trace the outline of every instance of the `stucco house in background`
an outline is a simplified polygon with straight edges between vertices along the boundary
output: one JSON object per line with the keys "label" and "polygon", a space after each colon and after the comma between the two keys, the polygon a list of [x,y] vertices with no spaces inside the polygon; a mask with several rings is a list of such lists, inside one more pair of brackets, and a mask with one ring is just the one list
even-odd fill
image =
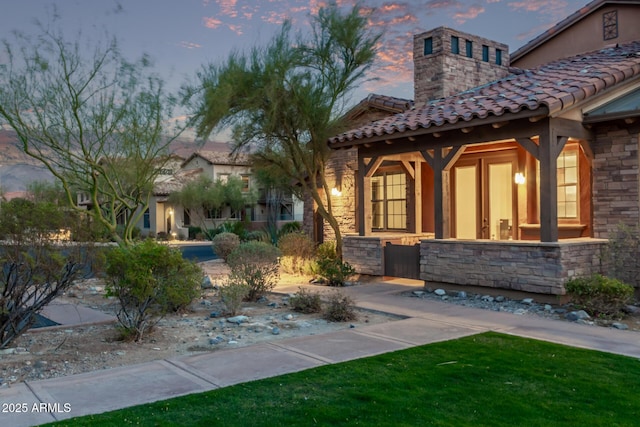
{"label": "stucco house in background", "polygon": [[[405,109],[379,117],[385,110],[369,104],[350,130],[330,139],[329,144],[336,152],[328,179],[341,193],[335,200],[341,212],[345,259],[361,273],[419,278],[426,281],[502,288],[563,295],[567,278],[601,272],[601,252],[612,229],[620,223],[637,226],[640,215],[639,181],[640,75],[640,1],[614,1],[596,0],[510,55],[507,45],[443,27],[415,35],[413,47],[415,96],[414,104],[387,96],[387,104]],[[327,227],[314,226],[313,230],[327,238]],[[313,224],[311,208],[306,210],[307,223]],[[375,117],[366,124],[367,112]]]}
{"label": "stucco house in background", "polygon": [[233,212],[229,206],[215,211],[203,211],[197,213],[205,218],[205,227],[212,229],[227,221],[248,220],[250,230],[259,230],[266,226],[269,208],[277,209],[276,218],[279,223],[302,220],[302,202],[290,194],[278,201],[277,206],[270,205],[265,189],[261,188],[252,173],[251,166],[247,155],[232,156],[229,145],[225,143],[209,143],[207,149],[194,152],[185,158],[175,157],[166,165],[156,181],[149,208],[138,225],[143,236],[161,233],[180,238],[188,238],[190,226],[201,226],[183,206],[173,204],[168,200],[171,193],[178,191],[188,182],[203,175],[209,177],[213,181],[219,180],[226,181],[229,176],[237,176],[243,181],[245,190],[256,189],[258,196],[257,204],[249,206],[241,212]]}

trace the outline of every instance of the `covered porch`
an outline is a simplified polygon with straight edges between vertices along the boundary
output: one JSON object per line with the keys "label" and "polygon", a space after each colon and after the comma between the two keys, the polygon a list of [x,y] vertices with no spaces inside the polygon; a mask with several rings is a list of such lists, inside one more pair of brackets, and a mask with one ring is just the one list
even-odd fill
{"label": "covered porch", "polygon": [[344,237],[344,259],[363,274],[386,275],[389,270],[389,258],[384,252],[388,243],[407,245],[419,244],[419,278],[425,281],[510,289],[521,291],[560,295],[564,294],[563,284],[568,278],[602,272],[601,259],[606,240],[593,238],[592,185],[593,135],[580,122],[561,118],[550,118],[539,110],[477,123],[473,126],[430,129],[407,132],[396,138],[384,135],[357,146],[358,166],[356,179],[357,197],[357,233]]}

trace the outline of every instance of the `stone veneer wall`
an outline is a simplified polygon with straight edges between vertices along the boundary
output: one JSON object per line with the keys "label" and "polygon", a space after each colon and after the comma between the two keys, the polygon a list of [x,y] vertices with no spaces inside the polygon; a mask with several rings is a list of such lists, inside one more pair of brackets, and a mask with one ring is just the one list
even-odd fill
{"label": "stone veneer wall", "polygon": [[343,246],[343,260],[349,263],[358,273],[379,276],[384,276],[384,246],[389,242],[400,245],[413,245],[419,243],[421,239],[425,237],[424,235],[410,234],[389,234],[388,233],[371,236],[359,236],[353,235],[344,237]]}
{"label": "stone veneer wall", "polygon": [[[508,68],[510,59],[507,45],[484,38],[443,27],[437,28],[414,36],[413,45],[414,71],[414,98],[416,105],[422,104],[431,100],[450,96],[504,77],[509,74]],[[451,36],[456,36],[459,40],[459,54],[452,53]],[[432,53],[426,55],[424,50],[425,42],[429,37],[432,41]],[[472,59],[466,56],[466,41],[472,42]],[[483,45],[489,48],[489,61],[483,61],[482,49]],[[496,64],[496,48],[501,51],[502,58],[501,65]]]}
{"label": "stone veneer wall", "polygon": [[601,254],[607,240],[593,239],[576,239],[552,243],[516,241],[502,242],[496,241],[425,240],[421,241],[420,258],[420,278],[425,281],[491,287],[546,294],[565,295],[564,283],[570,278],[602,273]]}
{"label": "stone veneer wall", "polygon": [[[333,210],[334,215],[338,222],[342,234],[352,233],[356,232],[356,194],[355,190],[357,167],[357,149],[347,149],[334,151],[327,165],[325,176],[330,188],[335,187],[341,190],[341,196],[332,196]],[[314,211],[314,201],[308,196],[304,199],[303,222],[303,230],[311,236],[314,235],[313,225]],[[325,241],[335,240],[335,235],[332,229],[326,221],[323,228]]]}
{"label": "stone veneer wall", "polygon": [[639,182],[639,168],[638,151],[639,141],[638,134],[631,134],[625,129],[618,129],[614,127],[596,129],[596,139],[593,145],[594,154],[593,167],[593,222],[594,238],[608,238],[610,233],[620,222],[629,226],[637,226],[640,218]]}

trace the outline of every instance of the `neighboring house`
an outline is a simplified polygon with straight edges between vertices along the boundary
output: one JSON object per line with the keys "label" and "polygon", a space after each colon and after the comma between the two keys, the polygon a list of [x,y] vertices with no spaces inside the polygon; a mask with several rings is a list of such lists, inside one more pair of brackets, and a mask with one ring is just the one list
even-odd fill
{"label": "neighboring house", "polygon": [[[328,178],[342,194],[335,198],[345,234],[343,257],[361,273],[379,275],[401,275],[429,281],[512,289],[562,295],[566,279],[602,271],[601,254],[610,232],[620,223],[637,226],[640,216],[639,179],[640,81],[640,1],[605,1],[597,0],[516,52],[512,58],[503,44],[443,27],[414,36],[415,106],[396,100],[402,111],[363,125],[362,116],[351,130],[330,139],[329,143],[337,152]],[[527,68],[511,68],[512,61]]]}
{"label": "neighboring house", "polygon": [[[227,144],[215,143],[216,150],[204,150],[196,152],[172,166],[168,166],[172,175],[166,176],[160,175],[156,183],[149,209],[138,226],[144,235],[157,235],[161,233],[187,239],[190,226],[202,226],[195,216],[204,218],[205,228],[214,228],[227,221],[248,220],[252,229],[262,229],[266,224],[268,208],[264,190],[257,187],[257,183],[251,172],[251,165],[247,155],[232,156]],[[258,195],[257,204],[240,212],[233,212],[229,206],[216,210],[202,210],[202,212],[191,212],[183,207],[171,204],[169,200],[170,194],[181,189],[184,184],[203,175],[209,177],[213,181],[220,180],[224,181],[233,175],[241,178],[247,191],[255,189]],[[277,222],[301,221],[302,203],[290,195],[279,200],[277,208]]]}

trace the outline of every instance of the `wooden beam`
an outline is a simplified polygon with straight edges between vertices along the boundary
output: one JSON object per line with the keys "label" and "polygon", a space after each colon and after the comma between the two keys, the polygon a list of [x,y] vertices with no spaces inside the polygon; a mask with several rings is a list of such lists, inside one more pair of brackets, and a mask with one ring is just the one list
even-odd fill
{"label": "wooden beam", "polygon": [[385,140],[385,144],[390,145],[391,145],[395,142],[391,140],[386,139],[388,140]]}
{"label": "wooden beam", "polygon": [[558,242],[557,196],[557,154],[556,154],[558,143],[551,140],[557,137],[552,137],[552,133],[550,130],[540,135],[539,151],[540,171],[540,181],[539,185],[540,199],[540,240],[543,242]]}
{"label": "wooden beam", "polygon": [[412,180],[415,180],[416,178],[414,169],[410,162],[406,161],[401,161],[401,164],[406,173],[410,176]]}
{"label": "wooden beam", "polygon": [[466,127],[461,129],[462,133],[467,134],[473,131],[474,129],[474,127]]}
{"label": "wooden beam", "polygon": [[529,138],[516,138],[516,140],[525,150],[531,154],[534,158],[539,160],[539,147],[533,139]]}
{"label": "wooden beam", "polygon": [[368,178],[374,175],[377,170],[384,160],[384,157],[380,156],[375,156],[377,157],[374,157],[365,165],[364,170],[364,176]]}
{"label": "wooden beam", "polygon": [[371,230],[371,201],[367,199],[366,195],[371,195],[371,179],[365,176],[366,165],[363,157],[359,153],[358,157],[357,190],[357,201],[358,233],[361,237],[370,234]]}
{"label": "wooden beam", "polygon": [[529,117],[529,121],[532,123],[535,123],[540,121],[548,117],[547,114],[543,114],[545,115],[540,115]]}

